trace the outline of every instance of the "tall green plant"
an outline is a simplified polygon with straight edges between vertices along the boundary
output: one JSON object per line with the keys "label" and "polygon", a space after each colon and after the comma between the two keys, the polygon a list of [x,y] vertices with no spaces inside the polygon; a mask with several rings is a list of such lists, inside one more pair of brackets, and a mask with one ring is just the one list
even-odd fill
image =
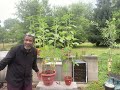
{"label": "tall green plant", "polygon": [[51,33],[50,31],[51,37],[49,41],[50,45],[51,44],[53,43],[54,47],[57,47],[57,41],[58,41],[60,37],[59,32],[59,20],[58,17],[54,18],[53,22],[52,31]]}
{"label": "tall green plant", "polygon": [[71,47],[76,44],[76,45],[80,44],[74,41],[78,40],[75,38],[75,27],[77,27],[73,24],[73,20],[71,20],[71,19],[73,15],[74,14],[68,13],[62,16],[64,17],[60,18],[62,19],[62,23],[64,26],[63,31],[65,32],[62,33],[64,38],[64,43],[65,47]]}
{"label": "tall green plant", "polygon": [[112,57],[113,52],[112,54],[113,51],[111,50],[113,49],[115,44],[116,44],[115,40],[117,39],[117,36],[115,23],[115,19],[113,17],[113,20],[109,22],[110,21],[106,21],[107,25],[107,27],[105,28],[103,28],[102,32],[103,30],[102,34],[104,39],[105,44],[109,46],[109,47],[108,56],[109,54],[108,63],[108,71],[111,71]]}
{"label": "tall green plant", "polygon": [[115,24],[115,20],[114,18],[111,22],[107,21],[106,20],[107,26],[108,27],[103,28],[102,32],[102,36],[103,36],[105,44],[104,42],[104,44],[108,46],[109,46],[110,49],[113,48],[116,43],[115,41],[117,38],[116,28]]}
{"label": "tall green plant", "polygon": [[36,47],[39,46],[40,47],[44,47],[46,45],[46,41],[47,42],[49,37],[48,36],[49,32],[48,28],[48,24],[46,22],[46,18],[45,17],[37,16],[31,16],[26,19],[30,22],[29,30],[30,28],[30,32],[35,34],[35,43]]}
{"label": "tall green plant", "polygon": [[68,76],[69,65],[71,65],[69,63],[73,61],[70,61],[71,51],[71,47],[66,47],[62,49],[63,55],[62,53],[63,57],[62,55],[63,67],[63,69],[66,75]]}

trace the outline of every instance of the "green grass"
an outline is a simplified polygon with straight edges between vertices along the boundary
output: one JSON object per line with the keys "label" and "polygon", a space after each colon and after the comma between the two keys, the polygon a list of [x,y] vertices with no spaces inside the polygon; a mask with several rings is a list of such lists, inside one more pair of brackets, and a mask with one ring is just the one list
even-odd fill
{"label": "green grass", "polygon": [[[97,55],[98,57],[98,70],[99,68],[98,73],[98,78],[99,80],[94,82],[90,82],[89,81],[88,86],[85,90],[104,90],[103,83],[104,85],[104,83],[108,78],[107,74],[108,74],[107,68],[108,60],[109,57],[108,54],[109,49],[107,48],[100,47],[102,48],[98,47],[95,47],[93,44],[89,43],[83,43],[85,44],[81,44],[79,48],[77,48],[73,49],[73,51],[74,55],[77,51],[79,57],[83,55],[83,54],[88,55]],[[116,62],[119,58],[120,60],[120,48],[116,48],[112,49],[112,58],[113,62]]]}
{"label": "green grass", "polygon": [[11,50],[9,49],[15,45],[17,44],[15,43],[5,43],[4,46],[1,42],[0,44],[0,51],[2,51]]}

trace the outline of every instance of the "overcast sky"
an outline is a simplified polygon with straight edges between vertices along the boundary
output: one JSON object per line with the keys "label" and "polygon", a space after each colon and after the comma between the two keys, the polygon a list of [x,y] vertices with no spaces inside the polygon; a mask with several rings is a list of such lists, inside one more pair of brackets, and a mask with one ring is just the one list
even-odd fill
{"label": "overcast sky", "polygon": [[[14,14],[16,11],[15,7],[15,3],[16,3],[21,0],[0,0],[0,19],[2,22],[8,18],[14,18]],[[79,2],[90,3],[88,2],[93,3],[94,3],[94,5],[96,0],[49,0],[50,4],[55,5],[66,5],[76,2],[81,1]]]}

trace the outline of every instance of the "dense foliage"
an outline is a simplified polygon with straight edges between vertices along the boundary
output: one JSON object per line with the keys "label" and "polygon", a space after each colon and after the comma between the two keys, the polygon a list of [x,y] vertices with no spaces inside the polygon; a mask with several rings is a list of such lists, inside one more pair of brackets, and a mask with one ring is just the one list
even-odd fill
{"label": "dense foliage", "polygon": [[[118,0],[97,0],[96,7],[93,7],[92,4],[88,4],[82,3],[80,2],[71,4],[67,6],[53,6],[49,4],[49,0],[22,0],[16,4],[17,11],[16,14],[17,18],[13,19],[9,18],[10,19],[5,20],[4,25],[1,29],[4,33],[4,30],[6,34],[1,34],[2,36],[0,37],[5,37],[5,42],[20,42],[23,36],[26,32],[30,32],[35,34],[36,38],[36,46],[41,46],[50,44],[53,45],[57,42],[56,47],[60,47],[71,46],[73,47],[78,45],[84,42],[89,41],[96,44],[96,46],[101,46],[105,45],[104,39],[102,36],[102,32],[104,29],[102,28],[107,28],[107,25],[106,20],[109,21],[113,20],[114,17],[115,19],[116,32],[118,37],[115,41],[119,44],[120,38],[120,29],[119,31],[120,26],[119,22],[120,12],[119,8],[120,1]],[[0,43],[3,43],[3,40],[0,40]]]}

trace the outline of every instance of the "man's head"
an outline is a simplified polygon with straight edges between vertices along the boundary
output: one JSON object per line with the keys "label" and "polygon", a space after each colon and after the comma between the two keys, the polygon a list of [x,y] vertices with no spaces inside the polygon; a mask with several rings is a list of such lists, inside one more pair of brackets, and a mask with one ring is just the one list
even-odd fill
{"label": "man's head", "polygon": [[33,35],[32,34],[28,34],[28,32],[24,37],[24,47],[25,49],[29,49],[33,46],[35,39]]}

